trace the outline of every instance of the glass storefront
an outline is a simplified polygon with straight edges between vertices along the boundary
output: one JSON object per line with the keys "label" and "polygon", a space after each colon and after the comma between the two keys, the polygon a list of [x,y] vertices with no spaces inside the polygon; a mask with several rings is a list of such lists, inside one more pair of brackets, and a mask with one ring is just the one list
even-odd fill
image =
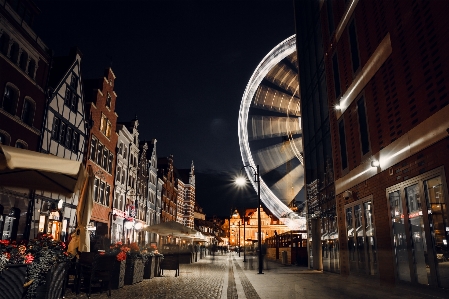
{"label": "glass storefront", "polygon": [[321,232],[322,246],[323,266],[323,270],[327,271],[339,273],[340,272],[339,261],[339,249],[338,236],[337,217],[325,217],[321,219],[321,225],[322,227]]}
{"label": "glass storefront", "polygon": [[349,268],[351,273],[362,273],[372,275],[377,275],[377,246],[374,225],[374,219],[372,211],[372,201],[371,197],[368,197],[345,206],[346,231],[349,260]]}
{"label": "glass storefront", "polygon": [[449,230],[447,211],[447,196],[444,188],[443,170],[441,168],[394,186],[387,189],[387,195],[389,200],[392,231],[392,237],[397,276],[400,280],[427,285],[427,284],[442,287],[449,288],[449,252],[448,248]]}

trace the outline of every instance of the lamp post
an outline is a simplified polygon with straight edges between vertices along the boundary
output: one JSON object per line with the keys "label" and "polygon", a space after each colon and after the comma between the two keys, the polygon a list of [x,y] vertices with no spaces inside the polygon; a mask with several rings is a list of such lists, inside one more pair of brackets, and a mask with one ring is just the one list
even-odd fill
{"label": "lamp post", "polygon": [[239,247],[238,252],[240,258],[240,220],[238,223],[239,232],[238,233],[238,239],[239,237],[238,242],[238,247],[239,245],[238,249]]}
{"label": "lamp post", "polygon": [[[244,214],[243,218],[244,234],[244,238],[243,242],[244,246],[244,257],[243,262],[246,262],[246,222],[245,224],[246,220],[246,217]],[[245,212],[243,213],[245,214]]]}
{"label": "lamp post", "polygon": [[[261,219],[260,210],[261,206],[260,187],[260,178],[259,165],[256,165],[256,169],[252,166],[248,164],[243,166],[242,169],[247,167],[251,168],[254,174],[254,182],[257,182],[258,188],[257,194],[258,196],[258,206],[259,204],[258,211],[258,253],[259,265],[258,274],[263,274],[262,269],[263,269],[262,250],[262,246],[261,241],[262,243],[261,224]],[[236,184],[237,184],[241,186],[245,184],[247,179],[240,177],[236,179]]]}

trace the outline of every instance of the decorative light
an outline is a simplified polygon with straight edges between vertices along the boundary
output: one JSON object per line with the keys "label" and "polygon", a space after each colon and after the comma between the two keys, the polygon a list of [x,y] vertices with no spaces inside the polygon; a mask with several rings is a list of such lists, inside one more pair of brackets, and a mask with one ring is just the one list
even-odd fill
{"label": "decorative light", "polygon": [[131,229],[133,226],[133,222],[131,221],[126,221],[124,225],[126,229]]}
{"label": "decorative light", "polygon": [[136,223],[135,223],[134,227],[136,230],[140,230],[142,227],[142,223],[138,222]]}
{"label": "decorative light", "polygon": [[380,166],[380,162],[376,160],[372,160],[374,161],[371,161],[371,166],[374,167],[379,167]]}

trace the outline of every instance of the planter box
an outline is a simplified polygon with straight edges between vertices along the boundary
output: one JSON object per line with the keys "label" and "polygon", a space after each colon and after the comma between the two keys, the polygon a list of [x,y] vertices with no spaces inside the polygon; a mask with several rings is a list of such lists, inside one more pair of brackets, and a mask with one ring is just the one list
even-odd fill
{"label": "planter box", "polygon": [[188,252],[183,252],[179,253],[179,263],[182,264],[188,264],[192,263],[192,253]]}
{"label": "planter box", "polygon": [[143,278],[146,279],[150,279],[154,277],[155,272],[154,267],[155,269],[155,263],[156,257],[154,256],[149,256],[144,268],[144,274]]}
{"label": "planter box", "polygon": [[144,266],[143,261],[141,258],[129,258],[128,256],[127,260],[125,274],[125,283],[126,285],[130,285],[143,281]]}
{"label": "planter box", "polygon": [[19,265],[6,265],[6,267],[0,274],[0,299],[21,299],[23,295],[24,291],[23,285],[25,282],[27,266],[24,264]]}
{"label": "planter box", "polygon": [[163,257],[159,255],[158,255],[154,257],[154,277],[159,277],[160,275],[160,262],[162,258],[163,260]]}
{"label": "planter box", "polygon": [[124,260],[120,262],[116,261],[116,263],[120,264],[116,267],[117,271],[116,271],[112,274],[111,287],[113,289],[118,289],[123,287],[124,285],[124,280],[126,268],[126,260]]}
{"label": "planter box", "polygon": [[63,295],[64,284],[66,279],[66,273],[69,267],[69,263],[65,262],[64,263],[60,263],[53,266],[50,271],[47,272],[46,277],[46,283],[37,287],[36,292],[31,298],[42,299],[60,299]]}

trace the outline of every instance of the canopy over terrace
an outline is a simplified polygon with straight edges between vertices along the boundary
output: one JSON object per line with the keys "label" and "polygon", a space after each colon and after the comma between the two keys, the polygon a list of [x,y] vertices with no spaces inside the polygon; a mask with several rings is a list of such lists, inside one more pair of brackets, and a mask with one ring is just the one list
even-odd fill
{"label": "canopy over terrace", "polygon": [[165,222],[154,225],[148,226],[142,229],[145,231],[156,233],[162,236],[185,237],[193,237],[196,235],[197,231],[183,225],[174,221],[168,221],[170,222]]}
{"label": "canopy over terrace", "polygon": [[86,176],[85,169],[81,162],[65,159],[51,155],[31,151],[8,146],[0,145],[0,186],[21,188],[46,191],[57,193],[69,197],[71,197],[75,191],[79,190],[83,183]]}

